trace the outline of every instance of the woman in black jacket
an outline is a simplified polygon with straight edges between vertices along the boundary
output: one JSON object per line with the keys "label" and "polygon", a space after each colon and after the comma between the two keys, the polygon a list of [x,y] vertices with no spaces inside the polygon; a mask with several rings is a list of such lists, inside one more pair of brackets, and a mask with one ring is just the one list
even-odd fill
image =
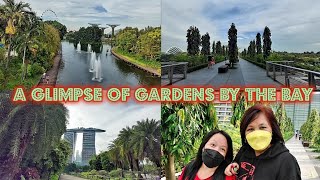
{"label": "woman in black jacket", "polygon": [[295,158],[284,145],[284,140],[278,123],[272,110],[272,109],[260,104],[256,104],[246,111],[240,123],[240,130],[242,142],[243,145],[236,156],[234,162],[229,165],[225,170],[225,174],[228,175],[237,174],[237,179],[242,180],[301,180],[301,173],[300,168]]}

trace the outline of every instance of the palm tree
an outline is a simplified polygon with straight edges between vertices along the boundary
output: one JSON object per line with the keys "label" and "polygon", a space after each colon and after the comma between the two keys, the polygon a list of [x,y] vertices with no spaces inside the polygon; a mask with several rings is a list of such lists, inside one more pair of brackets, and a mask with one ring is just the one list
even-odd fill
{"label": "palm tree", "polygon": [[[135,157],[137,157],[136,164],[138,168],[139,166],[139,160],[143,161],[146,156],[160,168],[160,122],[153,119],[149,120],[148,117],[146,120],[138,121],[136,125],[133,128],[134,132],[131,141],[134,152]],[[139,172],[139,177],[141,176]],[[138,172],[140,169],[139,167]]]}
{"label": "palm tree", "polygon": [[[110,160],[116,165],[116,168],[120,167],[123,171],[124,167],[125,161],[125,158],[122,152],[123,152],[122,148],[118,140],[116,139],[112,141],[108,148],[109,148],[108,152]],[[121,171],[121,176],[124,177],[124,173],[125,172]]]}
{"label": "palm tree", "polygon": [[28,15],[24,24],[25,27],[23,32],[19,33],[19,35],[15,40],[17,48],[19,52],[23,52],[23,68],[22,73],[21,80],[24,80],[26,76],[27,68],[29,61],[26,61],[26,55],[27,53],[27,58],[30,58],[30,55],[35,53],[36,52],[34,47],[38,45],[39,43],[40,42],[36,39],[43,33],[43,27],[41,22],[40,24],[40,19],[34,15]]}
{"label": "palm tree", "polygon": [[20,173],[20,167],[24,168],[42,158],[48,153],[51,148],[59,142],[61,135],[65,132],[68,115],[67,109],[62,105],[34,105],[30,103],[22,105],[14,105],[10,103],[9,96],[1,95],[0,100],[1,117],[0,122],[0,142],[3,146],[0,150],[0,177],[5,180],[13,179],[17,179]]}
{"label": "palm tree", "polygon": [[127,126],[127,127],[122,129],[119,134],[117,138],[117,140],[121,146],[121,150],[123,155],[126,156],[127,159],[129,163],[131,171],[135,170],[134,169],[134,165],[133,167],[134,161],[133,153],[134,155],[134,153],[132,149],[131,148],[131,140],[133,133],[133,129]]}
{"label": "palm tree", "polygon": [[6,35],[5,38],[8,38],[8,58],[6,64],[6,69],[8,66],[8,62],[9,64],[11,54],[12,46],[12,39],[15,35],[21,26],[26,15],[30,14],[34,14],[31,11],[30,5],[27,3],[21,2],[17,3],[13,0],[4,0],[4,4],[0,9],[0,17],[7,20],[5,32]]}

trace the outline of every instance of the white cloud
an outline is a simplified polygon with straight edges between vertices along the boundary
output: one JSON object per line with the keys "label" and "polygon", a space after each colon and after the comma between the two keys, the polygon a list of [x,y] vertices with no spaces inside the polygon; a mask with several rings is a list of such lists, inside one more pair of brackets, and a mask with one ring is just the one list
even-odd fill
{"label": "white cloud", "polygon": [[211,39],[210,41],[216,40],[220,40],[223,44],[227,44],[227,32],[232,22],[235,23],[238,30],[238,47],[243,48],[248,47],[250,40],[254,39],[257,32],[263,33],[264,27],[267,26],[271,29],[272,37],[272,48],[276,50],[301,52],[306,51],[320,51],[319,47],[316,43],[320,42],[320,20],[319,22],[320,15],[318,11],[320,7],[320,2],[308,0],[304,1],[294,0],[291,1],[281,0],[257,1],[253,0],[244,1],[238,0],[214,1],[204,0],[200,1],[192,0],[187,1],[183,0],[170,1],[168,0],[163,0],[162,17],[162,51],[165,51],[172,46],[177,46],[186,51],[186,32],[189,26],[194,25],[198,27],[202,36],[205,32],[209,32]]}
{"label": "white cloud", "polygon": [[96,153],[107,150],[109,144],[112,140],[116,138],[120,130],[128,126],[130,127],[136,124],[136,122],[146,119],[146,118],[160,120],[160,104],[147,104],[143,105],[130,102],[127,103],[119,104],[102,103],[104,104],[89,104],[87,103],[69,104],[66,105],[69,111],[69,123],[67,128],[74,128],[83,127],[87,128],[92,127],[106,130],[106,133],[96,133]]}
{"label": "white cloud", "polygon": [[[95,1],[85,0],[68,1],[58,0],[53,1],[31,0],[26,0],[25,2],[29,3],[34,11],[40,16],[45,11],[49,9],[53,10],[57,15],[58,19],[51,12],[47,12],[43,15],[44,20],[57,20],[66,25],[68,29],[72,30],[76,30],[82,27],[88,26],[88,23],[98,23],[102,26],[106,26],[106,24],[121,24],[120,28],[131,26],[141,28],[148,26],[160,26],[160,8],[160,0],[142,0],[138,1],[122,0],[110,0],[106,1],[100,0]],[[108,12],[98,11],[94,8],[98,6],[103,8]]]}

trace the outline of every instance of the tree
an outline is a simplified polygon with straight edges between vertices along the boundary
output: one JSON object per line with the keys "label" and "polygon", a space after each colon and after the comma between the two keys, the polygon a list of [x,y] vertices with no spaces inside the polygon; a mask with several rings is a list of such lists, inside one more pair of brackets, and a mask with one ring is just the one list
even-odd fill
{"label": "tree", "polygon": [[261,34],[259,33],[257,33],[256,38],[256,46],[257,52],[256,50],[257,54],[262,54],[262,50],[261,39]]}
{"label": "tree", "polygon": [[71,153],[71,151],[69,143],[63,140],[60,140],[60,141],[55,148],[51,150],[46,157],[41,160],[41,163],[38,168],[39,169],[41,173],[41,177],[47,177],[48,179],[54,174],[58,174],[62,172],[65,166],[66,167],[67,166],[67,162],[69,157]]}
{"label": "tree", "polygon": [[[166,104],[162,105],[161,110],[161,137],[163,156],[163,162],[165,170],[165,174],[167,179],[175,179],[175,161],[191,162],[190,160],[196,151],[194,147],[196,142],[201,139],[201,137],[217,126],[215,117],[214,108],[210,105],[203,103],[198,104]],[[197,134],[197,136],[193,135]]]}
{"label": "tree", "polygon": [[0,97],[1,104],[0,105],[0,115],[1,119],[0,124],[1,129],[0,132],[0,142],[3,146],[0,150],[0,177],[5,180],[8,179],[14,179],[21,174],[20,169],[26,169],[34,164],[38,164],[52,149],[52,147],[59,143],[60,138],[66,129],[66,124],[68,115],[67,110],[63,105],[34,105],[32,104],[16,105],[11,104],[8,96],[2,94]]}
{"label": "tree", "polygon": [[213,55],[216,54],[215,43],[215,41],[213,41],[212,46],[212,53]]}
{"label": "tree", "polygon": [[226,49],[224,45],[222,47],[222,55],[226,55]]}
{"label": "tree", "polygon": [[232,110],[233,114],[231,118],[230,123],[236,128],[240,126],[240,122],[245,111],[248,107],[248,103],[246,101],[244,93],[240,93],[238,97],[237,101],[232,104]]}
{"label": "tree", "polygon": [[316,122],[318,117],[319,117],[319,115],[316,109],[312,109],[311,113],[309,115],[307,120],[302,126],[300,130],[301,133],[303,138],[305,141],[309,141],[309,143],[312,139],[313,138],[312,135],[314,127],[314,123]]}
{"label": "tree", "polygon": [[217,41],[216,46],[216,54],[221,55],[222,54],[222,50],[221,43],[220,41]]}
{"label": "tree", "polygon": [[209,55],[210,53],[210,37],[208,33],[207,33],[201,37],[201,43],[202,47],[201,52],[202,55]]}
{"label": "tree", "polygon": [[265,59],[270,55],[271,51],[271,43],[272,45],[271,37],[271,33],[270,29],[266,26],[264,30],[263,37],[263,47],[264,59]]}
{"label": "tree", "polygon": [[198,28],[194,26],[190,26],[190,27],[187,31],[187,51],[189,55],[198,55],[200,50],[199,49],[200,43],[201,45],[201,40],[200,33]]}
{"label": "tree", "polygon": [[45,21],[45,23],[49,24],[56,28],[59,32],[60,39],[62,40],[64,36],[67,32],[67,27],[59,22],[55,20],[53,21]]}
{"label": "tree", "polygon": [[234,23],[232,23],[230,28],[228,32],[228,40],[229,38],[228,44],[229,52],[228,50],[229,60],[231,64],[231,67],[233,67],[234,63],[236,63],[238,60],[238,55],[237,38],[237,30]]}
{"label": "tree", "polygon": [[7,20],[7,24],[5,28],[5,34],[8,36],[4,36],[8,39],[8,44],[6,44],[8,48],[8,55],[6,65],[6,69],[7,67],[11,57],[12,45],[12,38],[14,37],[21,26],[24,18],[25,18],[25,16],[29,14],[34,14],[31,11],[30,5],[27,3],[21,2],[17,3],[13,0],[4,0],[4,4],[0,9],[0,17]]}
{"label": "tree", "polygon": [[137,46],[135,52],[147,59],[155,59],[160,55],[161,47],[161,29],[159,28],[153,28],[152,30],[146,31],[138,37]]}
{"label": "tree", "polygon": [[320,117],[319,112],[315,109],[313,109],[316,118],[313,124],[312,140],[311,141],[313,146],[317,147],[318,149],[320,146],[320,136],[319,138],[320,130]]}
{"label": "tree", "polygon": [[277,119],[280,126],[281,133],[284,135],[287,133],[291,132],[292,134],[294,131],[294,129],[293,124],[290,118],[288,118],[286,112],[285,107],[283,103],[279,103],[281,104],[277,105],[275,114],[276,118]]}
{"label": "tree", "polygon": [[[33,55],[35,55],[37,49],[36,48],[40,43],[37,38],[38,37],[42,35],[44,30],[38,18],[34,15],[29,15],[26,19],[25,27],[23,32],[20,32],[16,39],[18,52],[22,53],[23,55],[22,69],[21,78],[23,81],[26,77],[28,64],[30,59]],[[25,60],[28,59],[27,61]]]}

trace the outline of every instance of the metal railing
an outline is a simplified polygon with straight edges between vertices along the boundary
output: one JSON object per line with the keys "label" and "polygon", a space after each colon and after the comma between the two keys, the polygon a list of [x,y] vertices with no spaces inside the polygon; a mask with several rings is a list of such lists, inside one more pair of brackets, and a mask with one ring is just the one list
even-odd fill
{"label": "metal railing", "polygon": [[305,69],[294,67],[289,65],[294,62],[292,61],[287,61],[275,62],[267,61],[266,64],[266,72],[267,76],[272,78],[274,80],[288,87],[301,86],[308,86],[316,88],[314,89],[316,90],[320,90],[320,72],[313,71]]}
{"label": "metal railing", "polygon": [[162,62],[161,65],[161,84],[164,85],[170,85],[179,80],[187,78],[187,76],[188,62]]}

